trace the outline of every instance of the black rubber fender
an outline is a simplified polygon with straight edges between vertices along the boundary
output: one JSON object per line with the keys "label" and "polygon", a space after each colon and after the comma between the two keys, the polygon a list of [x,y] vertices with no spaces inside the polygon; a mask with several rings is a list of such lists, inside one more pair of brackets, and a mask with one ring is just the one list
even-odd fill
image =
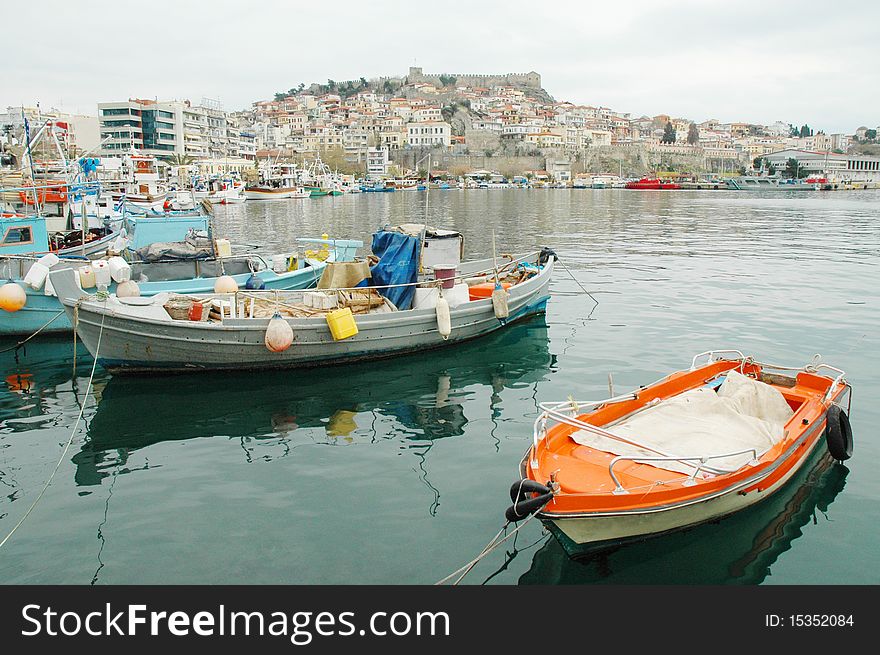
{"label": "black rubber fender", "polygon": [[825,440],[830,453],[837,461],[844,461],[852,457],[853,445],[853,440],[851,426],[846,412],[837,405],[832,404],[826,412],[826,419]]}
{"label": "black rubber fender", "polygon": [[554,494],[550,492],[536,497],[516,502],[506,510],[505,515],[506,520],[510,522],[516,522],[540,510],[553,499]]}
{"label": "black rubber fender", "polygon": [[543,247],[539,254],[538,259],[538,265],[541,266],[548,262],[551,256],[553,257],[554,261],[558,261],[558,255],[551,249],[547,247]]}
{"label": "black rubber fender", "polygon": [[510,489],[510,495],[511,501],[515,503],[526,498],[526,494],[531,493],[546,494],[551,492],[550,488],[536,481],[528,479],[524,479],[513,483]]}

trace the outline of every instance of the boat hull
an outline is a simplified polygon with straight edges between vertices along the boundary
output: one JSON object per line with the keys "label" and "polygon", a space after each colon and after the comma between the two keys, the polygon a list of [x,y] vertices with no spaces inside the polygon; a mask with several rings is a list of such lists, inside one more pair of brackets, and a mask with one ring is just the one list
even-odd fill
{"label": "boat hull", "polygon": [[[282,353],[268,352],[264,342],[269,319],[226,319],[221,323],[199,323],[163,320],[135,320],[112,310],[110,305],[117,300],[108,300],[103,311],[93,303],[79,305],[79,336],[105,369],[115,374],[285,368],[298,368],[386,358],[406,353],[449,346],[494,332],[515,321],[546,311],[552,262],[539,275],[510,289],[508,319],[503,323],[494,316],[491,299],[464,303],[450,310],[452,331],[447,340],[438,332],[436,311],[432,308],[356,316],[358,334],[335,342],[324,317],[289,320],[294,332],[293,344]],[[72,315],[74,302],[65,301],[68,316]],[[98,342],[103,318],[103,332],[99,349]]]}
{"label": "boat hull", "polygon": [[287,199],[292,198],[296,192],[296,189],[288,188],[277,189],[265,188],[252,188],[244,190],[244,195],[247,200],[264,200]]}

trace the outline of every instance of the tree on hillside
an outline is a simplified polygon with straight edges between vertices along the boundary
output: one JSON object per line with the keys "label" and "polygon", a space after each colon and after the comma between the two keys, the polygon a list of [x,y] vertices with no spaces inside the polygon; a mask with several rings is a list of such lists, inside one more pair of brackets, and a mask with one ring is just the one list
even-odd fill
{"label": "tree on hillside", "polygon": [[667,122],[664,128],[664,132],[661,138],[661,143],[675,143],[676,139],[676,134],[675,130],[672,125],[671,122]]}
{"label": "tree on hillside", "polygon": [[456,76],[444,75],[440,75],[439,80],[443,86],[450,86],[454,84],[457,80]]}
{"label": "tree on hillside", "polygon": [[799,131],[797,127],[795,125],[789,124],[789,136],[791,137],[795,137],[795,138],[799,136]]}
{"label": "tree on hillside", "polygon": [[875,129],[868,129],[865,133],[865,139],[869,141],[874,141],[877,137],[877,130]]}
{"label": "tree on hillside", "polygon": [[802,138],[812,136],[813,132],[811,128],[806,124],[805,124],[800,128],[799,135]]}
{"label": "tree on hillside", "polygon": [[687,141],[688,144],[695,145],[699,143],[699,130],[696,123],[691,123],[688,130]]}

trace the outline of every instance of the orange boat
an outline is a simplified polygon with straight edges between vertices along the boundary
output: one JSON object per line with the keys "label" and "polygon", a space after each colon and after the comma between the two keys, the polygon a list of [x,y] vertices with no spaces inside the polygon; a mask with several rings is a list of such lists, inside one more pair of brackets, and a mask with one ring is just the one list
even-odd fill
{"label": "orange boat", "polygon": [[841,462],[852,455],[852,435],[848,417],[852,393],[842,370],[815,361],[799,369],[759,363],[737,351],[721,350],[697,354],[689,370],[679,371],[637,391],[598,402],[543,403],[535,424],[534,441],[520,464],[521,479],[511,487],[512,504],[505,516],[512,522],[534,514],[544,522],[570,554],[581,554],[715,520],[762,501],[785,485],[823,441],[833,457]]}
{"label": "orange boat", "polygon": [[34,204],[34,193],[36,193],[40,204],[53,203],[62,203],[67,201],[67,188],[65,182],[49,181],[38,181],[35,191],[27,190],[18,191],[21,202],[30,205]]}

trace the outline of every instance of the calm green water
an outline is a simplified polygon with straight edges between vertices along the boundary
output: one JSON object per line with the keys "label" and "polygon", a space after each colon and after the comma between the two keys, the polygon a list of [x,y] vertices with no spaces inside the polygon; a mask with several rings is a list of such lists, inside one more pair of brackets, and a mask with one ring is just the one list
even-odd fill
{"label": "calm green water", "polygon": [[0,583],[433,583],[475,556],[501,525],[519,460],[530,441],[538,401],[606,396],[609,372],[620,392],[688,366],[694,353],[712,348],[736,348],[771,362],[801,366],[816,353],[848,372],[853,392],[854,457],[843,466],[820,461],[783,492],[759,506],[716,524],[630,546],[591,560],[572,561],[535,520],[464,578],[468,583],[880,583],[880,537],[879,334],[880,192],[755,195],[733,192],[651,192],[570,190],[447,190],[418,193],[368,194],[217,207],[216,228],[235,242],[260,244],[267,253],[292,247],[296,236],[363,237],[384,223],[423,222],[461,229],[468,257],[491,256],[493,230],[499,253],[549,245],[600,304],[594,306],[561,265],[556,271],[547,316],[454,349],[351,367],[298,372],[135,379],[111,378],[99,369],[92,392],[85,393],[91,359],[80,345],[74,375],[72,339],[34,341],[16,359],[0,354],[0,540],[18,521],[51,474],[83,403],[85,420],[44,498],[0,553]]}

